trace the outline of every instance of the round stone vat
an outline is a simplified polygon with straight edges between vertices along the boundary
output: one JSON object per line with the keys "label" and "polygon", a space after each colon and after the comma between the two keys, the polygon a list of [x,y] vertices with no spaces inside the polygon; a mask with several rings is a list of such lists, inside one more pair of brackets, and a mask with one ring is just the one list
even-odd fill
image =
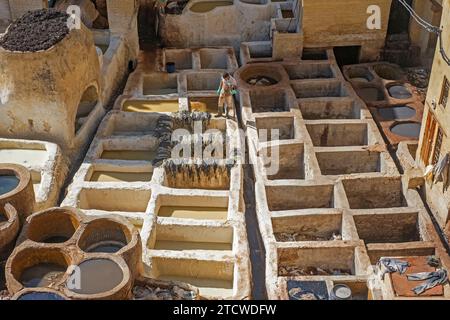
{"label": "round stone vat", "polygon": [[12,297],[12,300],[35,301],[60,301],[67,300],[67,298],[62,295],[62,294],[55,290],[43,288],[37,288],[35,289],[24,289],[22,290]]}
{"label": "round stone vat", "polygon": [[404,78],[404,74],[402,70],[399,66],[393,64],[381,63],[382,64],[377,64],[373,65],[373,69],[378,76],[386,80],[400,80]]}
{"label": "round stone vat", "polygon": [[421,124],[416,122],[397,122],[390,128],[391,132],[399,136],[410,138],[415,140],[420,138],[418,137],[420,137]]}
{"label": "round stone vat", "polygon": [[12,205],[8,204],[4,206],[0,207],[0,260],[4,260],[13,248],[15,240],[18,234],[20,227],[20,223],[17,211]]}
{"label": "round stone vat", "polygon": [[408,88],[402,84],[395,84],[387,87],[389,94],[392,98],[403,100],[412,98],[412,94]]}
{"label": "round stone vat", "polygon": [[78,248],[88,254],[92,253],[115,254],[122,257],[128,265],[132,275],[134,278],[141,260],[142,252],[140,236],[138,230],[126,220],[113,217],[95,219],[87,223],[83,228],[77,243]]}
{"label": "round stone vat", "polygon": [[381,117],[386,120],[405,120],[410,119],[416,115],[416,111],[414,108],[404,105],[400,106],[388,107],[382,108],[378,108],[378,112]]}
{"label": "round stone vat", "polygon": [[239,80],[239,85],[244,86],[248,88],[263,87],[269,87],[277,85],[284,80],[288,80],[289,79],[283,68],[279,66],[265,64],[263,65],[254,64],[250,64],[238,70],[235,74],[236,80]]}
{"label": "round stone vat", "polygon": [[18,213],[21,221],[24,221],[26,217],[32,213],[35,205],[35,197],[33,185],[30,172],[23,166],[12,164],[0,164],[0,207],[4,207],[8,203],[14,207]]}
{"label": "round stone vat", "polygon": [[27,223],[24,228],[24,233],[29,240],[39,243],[56,244],[64,243],[70,240],[80,226],[80,218],[76,211],[70,208],[54,208],[34,214],[27,219]]}
{"label": "round stone vat", "polygon": [[[128,267],[125,261],[121,257],[101,254],[91,255],[80,263],[79,263],[65,283],[64,292],[70,299],[85,300],[108,300],[106,299],[117,300],[128,299],[131,291],[132,283],[132,278]],[[78,275],[79,282],[74,281]]]}
{"label": "round stone vat", "polygon": [[34,246],[27,246],[15,250],[7,262],[5,271],[8,290],[11,294],[15,294],[24,288],[56,288],[64,282],[67,276],[66,272],[68,268],[72,263],[72,259],[68,253],[58,248]]}

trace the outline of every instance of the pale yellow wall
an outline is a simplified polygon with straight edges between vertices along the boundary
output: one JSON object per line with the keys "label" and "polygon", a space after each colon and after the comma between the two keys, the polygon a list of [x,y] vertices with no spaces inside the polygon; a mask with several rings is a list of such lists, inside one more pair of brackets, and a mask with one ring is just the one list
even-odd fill
{"label": "pale yellow wall", "polygon": [[[437,46],[432,69],[426,103],[426,110],[423,121],[423,129],[425,126],[428,112],[433,112],[437,121],[443,130],[445,135],[441,151],[441,155],[450,152],[450,101],[446,108],[439,104],[444,76],[450,80],[450,66],[445,63],[439,51],[439,46]],[[443,193],[442,183],[430,188],[427,184],[427,200],[442,227],[448,221],[448,216],[450,201],[450,192]],[[445,52],[450,56],[450,0],[443,0],[443,13],[441,23],[443,30],[443,44]],[[420,155],[423,143],[424,130],[422,130],[418,153]],[[423,164],[419,156],[417,157],[419,163],[423,168]],[[433,101],[437,104],[436,109],[432,109]]]}
{"label": "pale yellow wall", "polygon": [[[374,59],[384,45],[386,36],[391,4],[392,0],[303,0],[303,26],[305,47],[363,45],[363,60],[369,60]],[[370,16],[367,12],[367,8],[371,5],[378,5],[381,9],[382,28],[379,30],[369,30],[367,27],[367,20]]]}

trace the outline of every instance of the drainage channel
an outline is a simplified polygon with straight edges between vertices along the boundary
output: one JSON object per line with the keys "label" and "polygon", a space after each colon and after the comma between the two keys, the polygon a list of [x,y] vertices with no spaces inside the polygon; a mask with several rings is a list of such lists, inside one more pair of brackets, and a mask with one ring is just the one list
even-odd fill
{"label": "drainage channel", "polygon": [[244,198],[246,209],[245,214],[246,220],[247,236],[249,244],[252,275],[252,298],[255,300],[267,300],[267,295],[265,283],[265,252],[263,243],[258,224],[256,213],[256,206],[254,185],[255,183],[252,165],[244,165]]}

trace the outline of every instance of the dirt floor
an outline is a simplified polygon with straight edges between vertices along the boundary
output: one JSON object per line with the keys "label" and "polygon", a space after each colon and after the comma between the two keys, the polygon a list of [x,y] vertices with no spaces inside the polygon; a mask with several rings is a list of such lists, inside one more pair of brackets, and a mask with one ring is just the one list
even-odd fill
{"label": "dirt floor", "polygon": [[8,31],[0,41],[0,46],[7,50],[13,51],[32,52],[49,49],[54,45],[62,40],[69,33],[69,29],[67,25],[67,21],[69,16],[65,13],[57,11],[53,9],[43,9],[27,13],[10,25]]}

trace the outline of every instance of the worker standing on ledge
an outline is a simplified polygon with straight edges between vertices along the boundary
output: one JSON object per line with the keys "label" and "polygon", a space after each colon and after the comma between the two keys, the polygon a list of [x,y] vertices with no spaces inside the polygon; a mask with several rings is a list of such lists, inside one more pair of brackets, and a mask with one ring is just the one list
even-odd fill
{"label": "worker standing on ledge", "polygon": [[219,88],[217,92],[219,94],[218,107],[218,112],[217,117],[221,117],[224,110],[225,105],[225,113],[227,119],[230,111],[234,114],[235,105],[234,104],[234,99],[233,95],[237,94],[236,88],[237,90],[237,83],[235,79],[228,73],[224,73],[221,80]]}

